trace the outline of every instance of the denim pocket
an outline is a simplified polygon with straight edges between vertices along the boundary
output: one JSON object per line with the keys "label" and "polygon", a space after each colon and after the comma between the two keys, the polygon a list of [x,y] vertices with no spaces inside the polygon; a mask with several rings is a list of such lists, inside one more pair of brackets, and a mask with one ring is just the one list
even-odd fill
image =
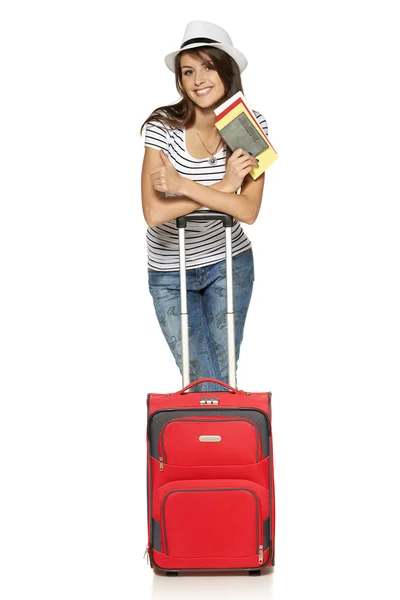
{"label": "denim pocket", "polygon": [[251,248],[238,255],[233,258],[233,276],[235,279],[236,283],[242,287],[245,286],[254,281],[254,264],[252,248]]}

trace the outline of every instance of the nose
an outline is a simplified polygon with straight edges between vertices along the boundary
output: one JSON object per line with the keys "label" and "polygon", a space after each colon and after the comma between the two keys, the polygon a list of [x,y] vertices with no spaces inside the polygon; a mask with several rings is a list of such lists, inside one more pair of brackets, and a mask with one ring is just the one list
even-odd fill
{"label": "nose", "polygon": [[201,72],[195,74],[195,85],[200,85],[205,79]]}

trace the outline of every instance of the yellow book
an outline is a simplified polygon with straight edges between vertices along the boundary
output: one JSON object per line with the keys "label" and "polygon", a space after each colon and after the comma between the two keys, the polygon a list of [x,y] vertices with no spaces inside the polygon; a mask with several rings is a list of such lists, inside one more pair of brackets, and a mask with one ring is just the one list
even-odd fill
{"label": "yellow book", "polygon": [[[239,92],[214,111],[217,115],[215,125],[233,153],[238,147],[253,154],[259,161],[259,165],[250,172],[251,177],[255,180],[279,157],[260,126],[244,98],[243,93]],[[232,104],[231,108],[228,107]]]}

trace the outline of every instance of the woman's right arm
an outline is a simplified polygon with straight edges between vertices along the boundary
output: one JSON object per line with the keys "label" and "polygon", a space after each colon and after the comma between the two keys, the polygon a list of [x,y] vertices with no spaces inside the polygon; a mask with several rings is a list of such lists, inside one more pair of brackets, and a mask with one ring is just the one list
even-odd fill
{"label": "woman's right arm", "polygon": [[176,199],[172,197],[165,198],[164,193],[155,190],[152,184],[149,172],[153,168],[163,165],[159,155],[159,150],[146,146],[145,151],[142,168],[141,183],[142,206],[144,217],[148,226],[153,227],[169,221],[180,216],[184,215],[199,209],[202,205],[195,201],[187,198]]}

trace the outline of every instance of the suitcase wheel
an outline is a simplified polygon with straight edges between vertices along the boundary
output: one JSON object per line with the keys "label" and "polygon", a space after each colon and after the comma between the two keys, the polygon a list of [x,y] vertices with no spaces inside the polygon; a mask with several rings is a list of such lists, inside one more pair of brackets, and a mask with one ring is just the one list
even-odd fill
{"label": "suitcase wheel", "polygon": [[166,571],[166,576],[171,576],[169,577],[178,576],[178,571]]}
{"label": "suitcase wheel", "polygon": [[260,576],[261,571],[259,570],[252,570],[254,571],[249,571],[249,576]]}

